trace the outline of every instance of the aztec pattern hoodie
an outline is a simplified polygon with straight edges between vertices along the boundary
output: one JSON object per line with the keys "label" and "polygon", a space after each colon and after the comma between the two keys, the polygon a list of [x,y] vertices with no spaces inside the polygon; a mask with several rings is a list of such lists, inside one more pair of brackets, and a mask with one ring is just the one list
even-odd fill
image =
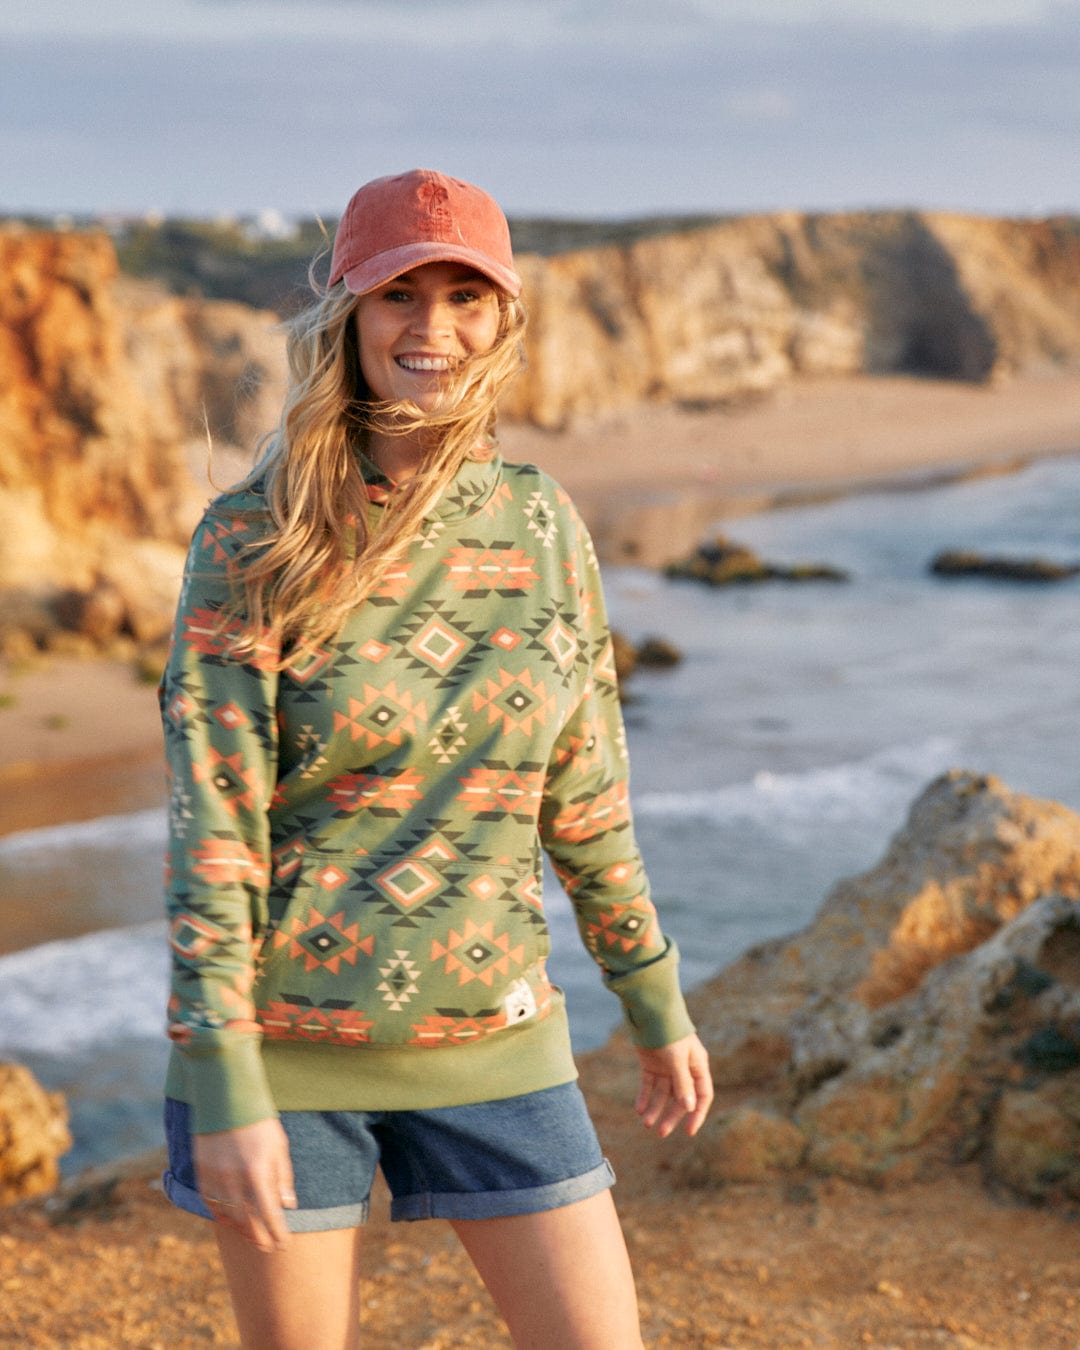
{"label": "aztec pattern hoodie", "polygon": [[[565,493],[537,468],[494,460],[464,465],[405,556],[331,640],[278,671],[278,652],[262,648],[243,661],[226,655],[219,625],[239,551],[259,536],[268,516],[257,486],[229,491],[211,504],[195,533],[160,695],[171,789],[167,898],[173,963],[168,1094],[191,1103],[197,1132],[244,1125],[286,1109],[406,1109],[509,1097],[574,1078],[562,992],[549,982],[540,849],[545,848],[572,903],[583,941],[622,1003],[633,1040],[645,1048],[666,1045],[692,1030],[677,984],[677,951],[659,930],[630,819],[625,745],[611,645],[592,542]],[[364,459],[371,513],[381,511],[391,485]]]}

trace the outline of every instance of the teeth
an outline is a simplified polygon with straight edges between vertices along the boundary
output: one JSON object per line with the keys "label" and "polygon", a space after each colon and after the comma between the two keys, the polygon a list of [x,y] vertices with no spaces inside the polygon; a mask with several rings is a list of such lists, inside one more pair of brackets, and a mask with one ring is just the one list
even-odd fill
{"label": "teeth", "polygon": [[452,363],[449,357],[428,357],[416,358],[404,356],[396,358],[398,364],[407,370],[445,372],[451,368]]}

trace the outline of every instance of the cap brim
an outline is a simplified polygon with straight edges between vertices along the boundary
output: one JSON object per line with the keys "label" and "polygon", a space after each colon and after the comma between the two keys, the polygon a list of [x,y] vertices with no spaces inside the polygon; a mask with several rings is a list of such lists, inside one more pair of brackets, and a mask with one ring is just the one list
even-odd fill
{"label": "cap brim", "polygon": [[346,287],[352,294],[363,295],[408,271],[413,267],[432,262],[459,262],[480,272],[511,298],[518,298],[522,288],[521,278],[514,270],[472,249],[447,243],[413,243],[379,253],[343,273],[343,277],[332,276],[329,284],[334,285],[338,279],[343,279]]}

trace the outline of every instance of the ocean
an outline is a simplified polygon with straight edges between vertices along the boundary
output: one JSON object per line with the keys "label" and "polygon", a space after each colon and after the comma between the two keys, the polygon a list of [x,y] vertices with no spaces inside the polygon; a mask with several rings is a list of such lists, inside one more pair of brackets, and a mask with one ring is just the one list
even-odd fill
{"label": "ocean", "polygon": [[[873,492],[723,523],[725,533],[777,563],[826,562],[850,572],[848,583],[772,583],[717,590],[629,568],[605,572],[612,623],[633,639],[660,635],[680,646],[685,658],[674,670],[636,673],[626,709],[636,824],[665,927],[680,943],[686,985],[700,983],[753,944],[804,926],[836,880],[873,865],[924,785],[949,767],[996,774],[1017,790],[1080,807],[1076,728],[1080,711],[1080,578],[1046,585],[935,578],[928,561],[944,547],[1080,562],[1080,456],[1043,461],[1014,474],[940,486]],[[65,1171],[156,1145],[165,1046],[162,1033],[167,967],[159,896],[164,814],[146,811],[0,838],[0,905],[21,949],[0,957],[0,1058],[18,1059],[69,1098],[76,1141]],[[567,991],[576,1048],[602,1045],[617,1020],[617,1008],[576,938],[571,908],[550,876],[547,891],[554,943],[552,975]],[[44,914],[69,917],[69,939],[34,944]]]}

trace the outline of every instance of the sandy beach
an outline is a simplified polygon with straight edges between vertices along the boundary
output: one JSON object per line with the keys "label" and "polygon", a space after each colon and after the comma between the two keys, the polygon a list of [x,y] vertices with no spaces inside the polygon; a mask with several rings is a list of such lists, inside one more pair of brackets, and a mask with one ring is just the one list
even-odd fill
{"label": "sandy beach", "polygon": [[[963,1350],[1074,1350],[1080,1342],[1080,1297],[1075,1288],[1076,1216],[1024,1207],[987,1192],[975,1163],[899,1191],[875,1191],[821,1178],[702,1190],[672,1190],[671,1177],[689,1145],[679,1138],[660,1145],[638,1127],[629,1106],[633,1083],[629,1051],[620,1040],[582,1060],[583,1084],[620,1182],[617,1192],[638,1276],[647,1345],[750,1347],[952,1347]],[[874,484],[908,488],[947,476],[1002,471],[1039,456],[1080,451],[1080,377],[1018,380],[987,388],[897,378],[832,380],[794,384],[770,400],[727,410],[685,411],[658,408],[555,436],[516,426],[503,433],[507,458],[536,460],[568,487],[614,558],[634,531],[689,549],[708,519]],[[0,1212],[0,1344],[74,1348],[235,1345],[226,1298],[206,1225],[171,1210],[155,1188],[153,1161],[122,1181],[93,1190],[76,1181],[66,1207],[37,1203]],[[156,805],[162,800],[155,690],[122,663],[54,660],[0,677],[0,833]],[[362,1303],[366,1345],[436,1350],[495,1350],[508,1345],[486,1295],[443,1224],[388,1226],[384,1203],[376,1203]]]}
{"label": "sandy beach", "polygon": [[[641,541],[634,560],[689,551],[710,522],[817,496],[883,485],[904,488],[966,474],[1006,471],[1039,456],[1080,451],[1080,376],[1017,379],[989,387],[900,377],[829,379],[795,382],[769,399],[729,409],[690,411],[658,406],[556,435],[520,425],[505,428],[501,439],[507,459],[535,461],[556,477],[576,499],[608,560],[627,556],[626,540]],[[0,670],[0,833],[150,806],[161,801],[160,735],[153,687],[122,663],[55,660],[24,670]]]}

